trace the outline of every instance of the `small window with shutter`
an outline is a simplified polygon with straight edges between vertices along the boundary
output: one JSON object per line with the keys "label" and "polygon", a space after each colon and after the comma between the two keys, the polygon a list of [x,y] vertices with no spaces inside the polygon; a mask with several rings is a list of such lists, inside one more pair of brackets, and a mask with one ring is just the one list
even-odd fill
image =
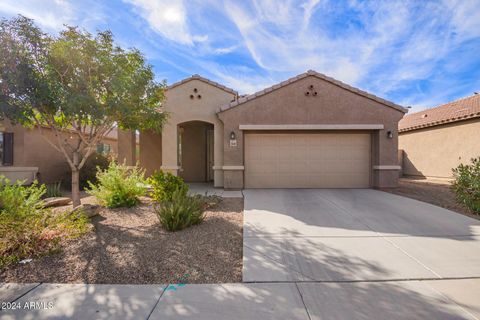
{"label": "small window with shutter", "polygon": [[3,166],[12,166],[13,164],[13,133],[9,132],[4,132],[0,133],[0,159],[3,161],[1,162]]}

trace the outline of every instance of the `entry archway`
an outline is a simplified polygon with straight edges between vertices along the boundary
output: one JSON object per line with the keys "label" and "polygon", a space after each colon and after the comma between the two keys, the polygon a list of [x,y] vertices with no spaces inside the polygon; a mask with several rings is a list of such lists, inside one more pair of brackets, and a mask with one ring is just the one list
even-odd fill
{"label": "entry archway", "polygon": [[178,124],[178,133],[177,142],[179,174],[186,182],[209,182],[214,180],[214,173],[213,169],[214,161],[214,124],[207,122],[194,120]]}

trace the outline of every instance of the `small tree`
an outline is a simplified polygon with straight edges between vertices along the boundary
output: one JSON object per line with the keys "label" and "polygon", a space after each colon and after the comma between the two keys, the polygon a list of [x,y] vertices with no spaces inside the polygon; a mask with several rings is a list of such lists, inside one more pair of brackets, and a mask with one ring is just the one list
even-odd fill
{"label": "small tree", "polygon": [[[54,38],[42,32],[30,19],[20,16],[9,20],[0,20],[0,120],[7,118],[13,123],[37,128],[47,142],[64,155],[72,171],[72,198],[74,207],[80,205],[79,184],[79,173],[88,158],[96,148],[97,143],[116,126],[125,130],[148,129],[160,132],[167,116],[159,109],[164,98],[165,83],[155,83],[152,67],[146,63],[144,57],[137,49],[125,50],[113,44],[113,36],[109,31],[99,32],[94,36],[75,27],[68,27]],[[44,133],[46,127],[53,132],[53,136]]]}

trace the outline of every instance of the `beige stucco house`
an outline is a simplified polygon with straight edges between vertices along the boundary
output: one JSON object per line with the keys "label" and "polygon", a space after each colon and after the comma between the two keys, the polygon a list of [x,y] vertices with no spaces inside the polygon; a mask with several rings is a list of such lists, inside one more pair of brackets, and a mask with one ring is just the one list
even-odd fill
{"label": "beige stucco house", "polygon": [[[188,182],[213,182],[215,186],[230,189],[253,188],[351,188],[396,187],[400,169],[397,158],[398,140],[397,130],[399,121],[407,109],[314,71],[309,71],[251,95],[239,97],[236,91],[196,75],[168,87],[164,107],[171,116],[161,135],[148,132],[140,132],[140,165],[150,173],[160,169],[181,176]],[[136,160],[133,154],[133,133],[119,133],[119,157],[133,164]]]}
{"label": "beige stucco house", "polygon": [[480,156],[480,93],[429,109],[405,116],[399,123],[399,148],[401,153],[403,172],[404,176],[413,176],[431,178],[450,179],[452,175],[452,169],[463,163],[469,163],[471,158]]}
{"label": "beige stucco house", "polygon": [[[59,181],[65,178],[70,169],[63,155],[49,144],[37,129],[31,129],[23,127],[19,125],[12,125],[7,121],[0,121],[0,175],[5,176],[12,181],[21,180],[25,180],[27,184],[36,179],[44,183],[50,183]],[[117,131],[113,129],[97,146],[97,151],[117,153]],[[49,129],[43,128],[43,134],[47,135],[52,134]]]}

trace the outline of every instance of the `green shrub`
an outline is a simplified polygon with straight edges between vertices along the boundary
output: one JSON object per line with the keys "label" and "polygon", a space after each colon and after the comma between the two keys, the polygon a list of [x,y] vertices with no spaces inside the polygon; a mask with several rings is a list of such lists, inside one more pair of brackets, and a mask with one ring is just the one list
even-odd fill
{"label": "green shrub", "polygon": [[36,212],[42,208],[41,198],[45,194],[46,190],[45,184],[40,186],[36,180],[31,186],[23,186],[24,181],[18,181],[15,183],[11,184],[9,180],[0,175],[0,210],[2,214],[14,215],[17,216],[25,215]]}
{"label": "green shrub", "polygon": [[480,215],[480,157],[471,160],[471,164],[466,165],[460,164],[457,168],[453,169],[454,180],[452,184],[452,189],[456,196],[457,201],[463,204],[469,208],[476,213]]}
{"label": "green shrub", "polygon": [[88,218],[83,215],[73,215],[69,212],[55,213],[48,209],[43,208],[41,200],[46,190],[45,185],[39,185],[35,182],[29,187],[22,186],[22,181],[11,184],[9,180],[1,176],[0,178],[0,268],[23,259],[43,255],[57,249],[61,239],[66,239],[79,236],[88,230]]}
{"label": "green shrub", "polygon": [[153,190],[150,195],[155,201],[160,202],[173,200],[172,199],[174,192],[178,191],[180,195],[186,196],[188,192],[189,188],[187,184],[183,180],[183,179],[170,173],[166,173],[161,171],[156,172],[148,179],[148,183],[152,186]]}
{"label": "green shrub", "polygon": [[192,196],[187,195],[181,190],[174,191],[171,199],[163,202],[161,204],[157,205],[155,209],[161,224],[167,231],[178,231],[186,228],[192,225],[198,224],[204,220],[204,203],[200,195]]}
{"label": "green shrub", "polygon": [[107,169],[98,171],[96,177],[98,181],[96,185],[90,182],[87,192],[91,195],[95,196],[101,205],[111,208],[122,207],[131,207],[137,204],[139,201],[138,197],[144,195],[146,191],[144,175],[144,170],[142,170],[137,167],[130,167],[118,164],[112,161],[109,165]]}
{"label": "green shrub", "polygon": [[46,184],[46,191],[45,196],[46,198],[55,197],[59,197],[62,195],[61,188],[61,181],[53,183],[49,184]]}
{"label": "green shrub", "polygon": [[[97,180],[96,176],[98,171],[107,169],[109,165],[110,161],[109,157],[98,153],[94,153],[89,157],[80,171],[79,184],[80,190],[86,190],[89,185],[88,183],[89,181],[94,184],[96,184]],[[65,174],[65,184],[63,185],[70,186],[71,184],[71,173],[70,171]]]}

